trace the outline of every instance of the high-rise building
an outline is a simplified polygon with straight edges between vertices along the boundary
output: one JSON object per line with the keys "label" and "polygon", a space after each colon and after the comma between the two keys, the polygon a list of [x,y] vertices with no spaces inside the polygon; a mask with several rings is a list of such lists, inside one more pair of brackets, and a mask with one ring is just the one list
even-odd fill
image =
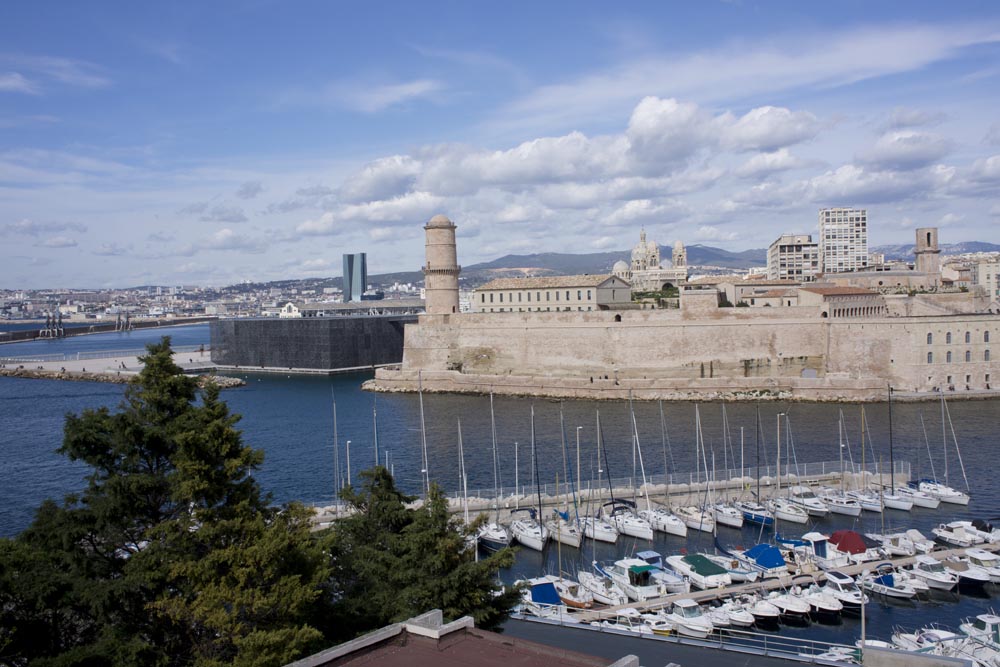
{"label": "high-rise building", "polygon": [[366,253],[343,254],[343,302],[360,301],[362,296],[366,289],[367,281]]}
{"label": "high-rise building", "polygon": [[819,244],[813,241],[811,235],[783,234],[769,246],[767,260],[767,274],[769,280],[789,279],[806,282],[815,280],[815,276],[819,271]]}
{"label": "high-rise building", "polygon": [[1000,302],[1000,259],[995,258],[981,260],[976,266],[972,274],[974,284],[980,285],[986,290],[991,302]]}
{"label": "high-rise building", "polygon": [[868,267],[867,209],[832,208],[819,210],[819,240],[821,267],[822,273],[837,273],[863,270]]}

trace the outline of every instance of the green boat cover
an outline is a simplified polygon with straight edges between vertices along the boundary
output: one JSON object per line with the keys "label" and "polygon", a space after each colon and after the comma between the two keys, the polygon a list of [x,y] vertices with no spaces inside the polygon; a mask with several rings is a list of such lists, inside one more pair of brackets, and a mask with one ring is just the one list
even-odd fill
{"label": "green boat cover", "polygon": [[638,574],[653,571],[658,569],[654,566],[648,565],[642,566],[630,566],[629,571],[633,573]]}
{"label": "green boat cover", "polygon": [[707,577],[707,576],[727,574],[727,570],[719,566],[708,559],[704,556],[699,554],[685,555],[682,559],[698,574]]}

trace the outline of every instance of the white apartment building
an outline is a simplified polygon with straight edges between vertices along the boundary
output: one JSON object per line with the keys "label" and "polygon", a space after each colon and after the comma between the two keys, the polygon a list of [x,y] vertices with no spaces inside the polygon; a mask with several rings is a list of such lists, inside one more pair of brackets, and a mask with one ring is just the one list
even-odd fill
{"label": "white apartment building", "polygon": [[489,313],[500,312],[552,312],[605,310],[613,306],[631,303],[631,287],[627,281],[612,275],[576,275],[572,276],[560,276],[496,279],[480,287],[473,293],[472,306],[473,312]]}
{"label": "white apartment building", "polygon": [[832,208],[819,210],[819,242],[821,269],[823,273],[840,273],[867,269],[869,260],[867,225],[867,210],[851,208]]}
{"label": "white apartment building", "polygon": [[811,235],[791,234],[783,234],[769,246],[767,260],[767,279],[772,280],[781,280],[790,279],[804,282],[813,281],[816,274],[820,272],[819,253],[819,244],[813,241]]}
{"label": "white apartment building", "polygon": [[1000,301],[1000,259],[992,259],[994,260],[981,261],[977,264],[973,273],[974,284],[983,286],[990,298],[992,302]]}

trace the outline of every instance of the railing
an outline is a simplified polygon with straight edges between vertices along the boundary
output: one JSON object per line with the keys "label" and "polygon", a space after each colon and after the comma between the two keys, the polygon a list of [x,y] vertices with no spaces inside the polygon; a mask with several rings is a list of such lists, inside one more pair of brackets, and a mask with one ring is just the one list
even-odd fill
{"label": "railing", "polygon": [[[715,631],[707,639],[696,639],[672,634],[668,635],[640,633],[622,628],[609,627],[601,624],[603,620],[614,621],[618,616],[613,612],[590,612],[597,615],[598,620],[589,625],[580,623],[575,619],[552,609],[554,613],[543,618],[524,614],[516,614],[515,618],[530,622],[545,623],[592,631],[666,642],[719,649],[746,654],[777,656],[808,662],[821,662],[829,665],[831,650],[841,654],[858,656],[859,650],[852,646],[821,641],[727,628],[721,631]],[[642,624],[642,620],[636,619],[632,623]]]}
{"label": "railing", "polygon": [[[771,466],[716,471],[714,480],[710,474],[692,472],[684,473],[656,474],[647,476],[647,487],[669,485],[673,494],[704,492],[707,486],[712,492],[723,492],[734,489],[754,490],[760,477],[762,487],[769,488],[776,485],[776,468]],[[802,463],[781,468],[781,485],[839,480],[841,474],[862,474],[862,465],[845,462],[833,461]],[[574,484],[561,482],[540,484],[538,490],[530,480],[517,486],[509,485],[500,488],[500,497],[533,496],[540,492],[544,496],[560,496],[574,493]],[[607,491],[609,484],[606,477],[599,480],[583,480],[576,491],[585,498],[592,493]],[[638,492],[643,483],[641,478],[625,477],[611,479],[610,485],[615,489],[634,489]],[[910,480],[911,468],[909,461],[895,461],[893,474],[905,480]],[[890,467],[873,463],[865,466],[864,471],[871,475],[890,476]],[[494,492],[492,488],[469,489],[468,495],[473,498],[493,498]],[[449,496],[453,498],[461,497],[461,491],[450,491]],[[662,494],[666,489],[649,489],[650,494]]]}
{"label": "railing", "polygon": [[[85,352],[35,355],[12,357],[0,357],[0,363],[10,364],[39,363],[55,361],[89,360],[122,357],[135,357],[147,354],[147,349],[116,350],[105,350]],[[209,346],[192,345],[188,346],[178,346],[171,348],[174,353],[210,352]]]}

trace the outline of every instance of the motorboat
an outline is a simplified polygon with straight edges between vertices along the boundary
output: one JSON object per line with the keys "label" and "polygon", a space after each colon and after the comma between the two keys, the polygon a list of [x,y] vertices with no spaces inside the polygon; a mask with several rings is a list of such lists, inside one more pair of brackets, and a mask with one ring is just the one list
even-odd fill
{"label": "motorboat", "polygon": [[691,585],[703,590],[725,587],[732,584],[732,578],[728,572],[714,563],[702,554],[690,554],[686,555],[676,555],[667,557],[666,561],[670,568],[690,581]]}
{"label": "motorboat", "polygon": [[761,578],[776,577],[788,574],[788,565],[779,549],[774,545],[766,543],[760,543],[745,551],[732,550],[724,552],[740,562],[745,568],[759,571]]}
{"label": "motorboat", "polygon": [[687,526],[683,521],[668,510],[661,507],[653,507],[649,509],[639,511],[639,516],[643,518],[651,525],[653,529],[669,534],[681,537],[686,537],[687,533]]}
{"label": "motorboat", "polygon": [[917,489],[906,486],[902,486],[895,489],[893,494],[886,494],[884,497],[888,499],[889,495],[893,495],[911,502],[912,506],[930,509],[937,509],[941,501],[937,498]]}
{"label": "motorboat", "polygon": [[917,592],[913,587],[897,578],[894,566],[890,563],[883,563],[871,571],[865,571],[861,576],[858,582],[861,588],[868,592],[890,598],[901,599],[911,599],[917,596]]}
{"label": "motorboat", "polygon": [[740,563],[737,559],[727,556],[708,554],[704,554],[708,559],[729,573],[733,583],[749,583],[757,580],[761,574],[758,569],[748,567]]}
{"label": "motorboat", "polygon": [[592,621],[590,625],[596,627],[634,633],[642,635],[650,635],[654,634],[653,630],[645,621],[642,614],[637,609],[630,607],[626,607],[615,611],[610,617],[597,621]]}
{"label": "motorboat", "polygon": [[799,625],[808,625],[810,621],[810,614],[811,607],[804,599],[787,591],[773,591],[767,595],[766,600],[778,608],[780,613],[781,620],[785,623]]}
{"label": "motorboat", "polygon": [[858,586],[853,577],[837,570],[826,571],[826,580],[824,588],[843,605],[844,613],[860,613],[861,607],[868,602],[868,598]]}
{"label": "motorboat", "polygon": [[601,517],[591,516],[586,516],[581,518],[581,524],[585,536],[596,541],[612,543],[617,542],[619,534],[616,528]]}
{"label": "motorboat", "polygon": [[692,530],[698,530],[711,533],[715,531],[715,521],[713,516],[709,513],[695,506],[683,506],[674,508],[674,514],[685,523],[688,528]]}
{"label": "motorboat", "polygon": [[553,581],[555,577],[548,575],[545,576],[516,581],[514,585],[523,585],[521,609],[524,613],[544,618],[559,617],[566,615],[568,610],[560,597]]}
{"label": "motorboat", "polygon": [[957,586],[959,578],[957,574],[946,569],[941,562],[928,555],[920,555],[915,557],[914,563],[911,569],[912,574],[922,580],[932,589],[950,591]]}
{"label": "motorboat", "polygon": [[712,622],[702,611],[700,606],[693,600],[689,598],[682,598],[674,602],[670,612],[665,617],[674,624],[678,634],[694,638],[705,639],[713,632],[714,626]]}
{"label": "motorboat", "polygon": [[790,487],[788,499],[793,503],[806,510],[809,516],[822,517],[827,516],[830,511],[827,505],[815,495],[815,493],[808,487],[800,485]]}
{"label": "motorboat", "polygon": [[643,540],[652,541],[653,537],[653,529],[648,521],[635,513],[635,504],[626,500],[617,500],[605,504],[602,508],[602,513],[606,513],[606,520],[615,527],[619,534],[623,534]]}
{"label": "motorboat", "polygon": [[666,589],[652,576],[657,568],[638,558],[625,558],[617,561],[605,563],[594,562],[593,566],[597,574],[607,577],[617,584],[630,600],[641,601],[667,594]]}
{"label": "motorboat", "polygon": [[868,491],[858,490],[846,491],[846,497],[853,499],[861,506],[862,510],[871,512],[882,513],[882,499],[878,494]]}
{"label": "motorboat", "polygon": [[761,628],[777,628],[781,614],[780,608],[765,598],[752,594],[742,594],[738,601],[754,618],[755,625]]}
{"label": "motorboat", "polygon": [[767,527],[773,527],[774,523],[774,515],[763,505],[753,500],[735,501],[734,506],[742,512],[744,522]]}
{"label": "motorboat", "polygon": [[779,535],[775,536],[775,541],[779,544],[790,549],[796,554],[808,561],[812,562],[821,569],[826,570],[847,567],[851,562],[848,554],[830,548],[829,537],[816,531],[811,531],[804,534],[798,539],[783,538]]}
{"label": "motorboat", "polygon": [[831,534],[829,541],[839,552],[847,554],[849,559],[853,563],[861,563],[884,559],[885,554],[881,551],[879,543],[873,540],[868,541],[860,534],[852,530],[838,530]]}
{"label": "motorboat", "polygon": [[744,603],[731,599],[721,602],[716,609],[727,614],[730,624],[735,627],[744,628],[748,628],[753,626],[755,622],[755,617]]}
{"label": "motorboat", "polygon": [[891,637],[892,643],[903,650],[924,653],[933,653],[944,656],[947,652],[939,649],[939,645],[959,642],[964,638],[956,633],[939,628],[925,628],[913,633],[894,632]]}
{"label": "motorboat", "polygon": [[918,596],[929,594],[930,590],[930,586],[922,579],[914,575],[912,571],[902,568],[896,568],[894,576],[898,583],[913,588]]}
{"label": "motorboat", "polygon": [[937,541],[943,544],[955,547],[966,548],[985,543],[985,541],[979,532],[970,530],[972,527],[971,523],[967,521],[953,521],[948,523],[943,523],[932,529],[931,531]]}
{"label": "motorboat", "polygon": [[504,526],[494,521],[482,524],[479,529],[477,535],[477,540],[478,546],[489,552],[496,552],[511,545],[512,537],[508,529]]}
{"label": "motorboat", "polygon": [[964,559],[952,557],[941,562],[945,567],[959,576],[958,587],[963,590],[982,588],[991,581],[991,577],[989,573],[978,567],[973,567]]}
{"label": "motorboat", "polygon": [[670,636],[675,634],[676,628],[674,624],[666,618],[666,615],[660,611],[652,612],[646,611],[642,613],[642,622],[655,634],[663,636]]}
{"label": "motorboat", "polygon": [[821,492],[818,496],[819,500],[826,505],[831,513],[854,517],[861,516],[862,508],[859,502],[843,493],[836,491]]}
{"label": "motorboat", "polygon": [[809,514],[805,509],[784,498],[774,498],[768,502],[768,507],[776,520],[781,520],[794,523],[805,524],[809,522]]}
{"label": "motorboat", "polygon": [[515,540],[520,544],[528,548],[538,551],[543,550],[549,538],[549,534],[545,526],[538,522],[536,511],[532,508],[515,510],[511,513],[513,518],[510,525],[511,532]]}
{"label": "motorboat", "polygon": [[672,570],[665,567],[661,554],[652,550],[644,550],[635,554],[636,558],[640,559],[655,568],[652,575],[654,580],[671,594],[686,593],[690,591],[690,582]]}
{"label": "motorboat", "polygon": [[933,550],[935,546],[934,542],[925,536],[916,529],[909,529],[905,531],[905,535],[912,541],[917,552],[925,554],[929,553]]}
{"label": "motorboat", "polygon": [[974,568],[978,568],[988,575],[993,583],[1000,583],[1000,556],[992,552],[977,548],[971,548],[965,551],[964,561],[969,565],[970,569]]}
{"label": "motorboat", "polygon": [[610,606],[615,606],[627,604],[628,598],[618,585],[613,582],[610,578],[590,572],[580,571],[577,576],[580,585],[588,591],[593,597],[594,602]]}
{"label": "motorboat", "polygon": [[966,506],[969,504],[970,498],[968,494],[957,490],[947,485],[932,479],[922,479],[914,482],[910,482],[910,486],[933,497],[945,503]]}
{"label": "motorboat", "polygon": [[975,518],[970,522],[971,526],[967,530],[982,537],[986,543],[991,543],[1000,542],[1000,528],[995,527],[987,521],[979,518]]}
{"label": "motorboat", "polygon": [[593,604],[593,596],[576,581],[553,575],[545,575],[527,580],[530,589],[532,601],[548,604],[552,602],[542,602],[542,600],[550,600],[548,584],[554,588],[559,599],[559,604],[576,609],[589,609]]}
{"label": "motorboat", "polygon": [[547,529],[550,536],[553,540],[570,547],[579,548],[582,542],[583,535],[575,521],[571,521],[567,513],[560,512],[557,510],[553,510],[553,514],[550,520],[545,523]]}
{"label": "motorboat", "polygon": [[733,505],[722,503],[717,503],[709,506],[709,511],[714,518],[717,525],[721,525],[736,528],[741,528],[743,524],[743,513]]}
{"label": "motorboat", "polygon": [[828,591],[814,583],[807,588],[802,589],[800,595],[810,606],[810,615],[812,619],[824,622],[834,621],[840,617],[844,609],[843,603]]}
{"label": "motorboat", "polygon": [[993,614],[980,614],[970,621],[968,620],[959,625],[959,631],[966,636],[978,642],[996,650],[1000,650],[1000,616]]}
{"label": "motorboat", "polygon": [[880,544],[882,550],[890,557],[905,557],[917,555],[918,550],[916,545],[911,538],[902,532],[888,534],[868,533],[864,534],[867,538]]}

